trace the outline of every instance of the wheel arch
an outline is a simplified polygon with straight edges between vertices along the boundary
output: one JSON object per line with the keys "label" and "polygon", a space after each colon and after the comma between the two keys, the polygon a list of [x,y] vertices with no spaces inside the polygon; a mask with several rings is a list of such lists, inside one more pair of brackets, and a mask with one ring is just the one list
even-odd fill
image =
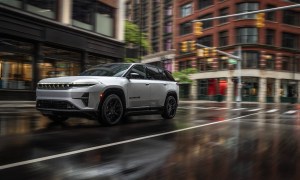
{"label": "wheel arch", "polygon": [[178,103],[179,99],[177,98],[179,98],[176,92],[172,90],[170,91],[168,91],[166,96],[165,99],[165,101],[167,97],[171,95],[174,96],[177,102],[178,105],[179,101]]}
{"label": "wheel arch", "polygon": [[126,99],[125,94],[123,89],[115,87],[111,88],[108,88],[101,94],[100,99],[100,103],[98,109],[100,109],[104,100],[107,96],[111,94],[115,94],[119,96],[122,102],[122,104],[125,110],[126,108]]}

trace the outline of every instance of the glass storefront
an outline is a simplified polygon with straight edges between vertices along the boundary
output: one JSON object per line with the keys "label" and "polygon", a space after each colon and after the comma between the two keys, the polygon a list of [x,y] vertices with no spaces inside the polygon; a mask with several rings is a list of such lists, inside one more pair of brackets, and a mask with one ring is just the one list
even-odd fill
{"label": "glass storefront", "polygon": [[227,82],[225,78],[217,78],[213,79],[206,79],[198,80],[198,91],[197,95],[199,100],[210,100],[215,101],[219,100],[220,96],[221,97],[223,101],[225,96],[226,96],[227,88]]}
{"label": "glass storefront", "polygon": [[27,90],[32,88],[32,64],[33,58],[32,54],[33,50],[33,44],[4,38],[0,38],[0,89],[12,89]]}
{"label": "glass storefront", "polygon": [[39,75],[38,79],[48,78],[52,77],[69,76],[74,76],[78,75],[81,71],[81,62],[80,64],[81,55],[80,53],[61,49],[46,46],[42,46],[41,51],[41,53],[43,57],[39,63],[38,64],[39,71]]}
{"label": "glass storefront", "polygon": [[266,102],[269,103],[270,103],[274,102],[275,90],[275,79],[269,78],[267,78],[266,81]]}
{"label": "glass storefront", "polygon": [[296,101],[298,96],[297,87],[297,81],[293,80],[283,79],[281,80],[280,89],[280,98],[281,102],[291,103]]}
{"label": "glass storefront", "polygon": [[255,77],[242,77],[242,88],[241,93],[242,97],[242,101],[258,101],[259,83],[259,78]]}

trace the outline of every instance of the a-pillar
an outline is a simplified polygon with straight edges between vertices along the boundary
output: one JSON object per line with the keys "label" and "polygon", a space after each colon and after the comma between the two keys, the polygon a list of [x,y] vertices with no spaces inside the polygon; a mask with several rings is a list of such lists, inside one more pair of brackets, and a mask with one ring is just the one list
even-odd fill
{"label": "a-pillar", "polygon": [[260,78],[259,81],[259,95],[258,93],[259,98],[259,102],[264,103],[266,102],[266,78]]}
{"label": "a-pillar", "polygon": [[276,79],[275,82],[275,93],[274,102],[276,103],[280,103],[280,95],[281,97],[280,90],[281,92],[280,86],[281,80],[280,79]]}
{"label": "a-pillar", "polygon": [[230,77],[227,77],[227,93],[226,91],[227,100],[226,98],[227,102],[232,102],[233,100],[234,86],[232,81]]}

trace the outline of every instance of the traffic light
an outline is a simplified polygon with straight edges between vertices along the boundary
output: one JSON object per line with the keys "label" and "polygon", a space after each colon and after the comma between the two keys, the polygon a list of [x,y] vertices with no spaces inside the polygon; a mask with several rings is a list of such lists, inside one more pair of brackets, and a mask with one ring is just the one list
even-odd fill
{"label": "traffic light", "polygon": [[204,48],[203,51],[203,55],[204,57],[208,57],[209,55],[209,48]]}
{"label": "traffic light", "polygon": [[259,13],[257,14],[256,15],[256,24],[257,28],[261,28],[265,26],[265,13]]}
{"label": "traffic light", "polygon": [[196,42],[194,41],[189,41],[189,51],[193,51],[196,50]]}
{"label": "traffic light", "polygon": [[185,42],[181,42],[181,52],[187,52],[188,50],[188,46],[187,41],[183,41]]}
{"label": "traffic light", "polygon": [[217,51],[216,47],[213,47],[211,50],[211,56],[213,56],[213,57],[217,56]]}
{"label": "traffic light", "polygon": [[193,29],[194,35],[198,36],[202,35],[203,31],[202,33],[203,27],[202,28],[203,23],[201,22],[194,22],[193,27]]}
{"label": "traffic light", "polygon": [[204,57],[204,50],[202,49],[197,49],[197,56],[200,57]]}

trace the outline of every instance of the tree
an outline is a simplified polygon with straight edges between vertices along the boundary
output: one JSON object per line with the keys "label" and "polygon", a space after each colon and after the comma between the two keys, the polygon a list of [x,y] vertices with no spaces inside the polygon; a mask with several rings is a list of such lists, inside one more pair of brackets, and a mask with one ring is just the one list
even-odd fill
{"label": "tree", "polygon": [[185,69],[181,71],[173,72],[172,74],[176,81],[180,82],[181,83],[192,83],[192,81],[189,76],[191,76],[189,75],[197,72],[197,69],[195,68],[188,68],[186,69]]}
{"label": "tree", "polygon": [[[127,20],[126,19],[125,26],[125,41],[126,47],[133,47],[142,45],[141,46],[141,47],[148,51],[150,50],[150,43],[148,42],[146,34],[141,32],[141,31],[137,25]],[[134,58],[127,58],[126,56],[125,60],[128,62],[134,62],[138,59]]]}

